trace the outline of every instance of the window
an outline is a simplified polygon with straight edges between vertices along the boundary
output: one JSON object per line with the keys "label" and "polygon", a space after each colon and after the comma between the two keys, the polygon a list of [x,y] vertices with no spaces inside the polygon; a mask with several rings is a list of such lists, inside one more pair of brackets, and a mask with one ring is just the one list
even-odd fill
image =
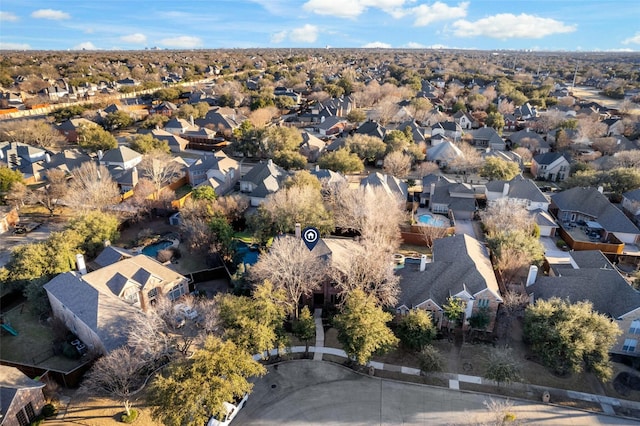
{"label": "window", "polygon": [[28,426],[30,422],[28,421],[26,416],[24,410],[21,410],[17,412],[16,417],[19,425],[22,426]]}
{"label": "window", "polygon": [[153,288],[147,294],[149,299],[152,299],[156,297],[158,293],[158,289],[157,288]]}
{"label": "window", "polygon": [[29,402],[24,408],[25,411],[27,415],[27,417],[30,421],[34,420],[36,416],[34,411],[33,406],[31,402]]}
{"label": "window", "polygon": [[635,351],[637,344],[637,340],[635,339],[625,339],[623,346],[623,351],[628,352],[635,352]]}
{"label": "window", "polygon": [[180,283],[172,288],[167,295],[172,301],[177,299],[186,293],[186,292],[184,288],[184,283]]}
{"label": "window", "polygon": [[489,306],[489,300],[487,299],[479,299],[477,302],[477,306],[480,308],[485,308]]}
{"label": "window", "polygon": [[631,334],[640,334],[640,320],[634,320],[633,322],[632,320],[631,326],[629,332]]}

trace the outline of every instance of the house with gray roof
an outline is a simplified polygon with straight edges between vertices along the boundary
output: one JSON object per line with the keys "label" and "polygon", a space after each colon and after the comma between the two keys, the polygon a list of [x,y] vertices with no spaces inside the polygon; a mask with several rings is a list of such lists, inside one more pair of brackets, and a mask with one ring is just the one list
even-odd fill
{"label": "house with gray roof", "polygon": [[471,145],[479,149],[505,150],[506,144],[502,137],[498,134],[496,130],[490,127],[484,127],[472,130],[469,132],[472,136]]}
{"label": "house with gray roof", "polygon": [[288,176],[288,173],[283,169],[275,164],[270,159],[265,162],[257,164],[245,175],[240,178],[240,191],[248,195],[251,201],[251,206],[259,206],[265,199],[268,195],[276,192],[281,188],[284,181]]}
{"label": "house with gray roof", "polygon": [[320,156],[326,148],[326,143],[322,140],[308,132],[302,130],[301,135],[303,141],[299,149],[300,154],[306,157],[309,162],[317,162]]}
{"label": "house with gray roof", "polygon": [[384,139],[386,133],[386,129],[376,121],[371,120],[361,124],[355,131],[356,134],[361,134],[381,138],[379,139]]}
{"label": "house with gray roof", "polygon": [[208,185],[212,187],[218,195],[222,195],[232,190],[234,186],[240,179],[240,166],[237,161],[229,157],[222,151],[219,151],[214,154],[207,153],[190,164],[187,168],[187,174],[190,184],[194,187],[202,185]]}
{"label": "house with gray roof", "polygon": [[[454,143],[449,140],[444,140],[444,141],[433,146],[426,151],[426,160],[434,162],[441,168],[446,168],[457,159],[465,157],[463,153]],[[434,143],[433,136],[432,138],[432,143]]]}
{"label": "house with gray roof", "polygon": [[517,145],[517,146],[526,148],[534,154],[543,154],[550,151],[550,146],[539,133],[530,131],[528,128],[523,130],[513,133],[506,138],[510,143],[512,147]]}
{"label": "house with gray roof", "polygon": [[487,309],[490,319],[487,330],[493,329],[498,308],[502,301],[497,282],[487,249],[481,242],[466,234],[460,234],[455,236],[435,240],[433,247],[433,260],[429,262],[425,254],[419,264],[406,262],[403,268],[397,270],[400,280],[400,294],[396,312],[401,315],[413,309],[423,309],[432,313],[436,326],[441,327],[449,326],[444,314],[444,308],[449,298],[459,298],[466,303],[463,328],[469,329],[468,319],[482,309]]}
{"label": "house with gray roof", "polygon": [[103,153],[99,151],[98,153],[99,163],[108,168],[119,168],[123,170],[128,170],[134,167],[142,161],[143,155],[125,146],[118,146],[117,148],[111,149]]}
{"label": "house with gray roof", "polygon": [[476,198],[480,195],[476,193],[475,188],[466,183],[459,183],[441,176],[434,177],[426,176],[423,179],[423,190],[420,196],[420,204],[428,208],[431,212],[444,215],[449,217],[449,213],[453,213],[456,220],[463,219],[473,219],[477,208]]}
{"label": "house with gray roof", "polygon": [[94,260],[87,265],[91,270],[94,270],[111,265],[120,261],[126,259],[133,257],[134,255],[132,252],[124,248],[115,246],[107,245]]}
{"label": "house with gray roof", "polygon": [[539,209],[547,212],[550,201],[539,188],[531,179],[526,179],[521,174],[509,181],[497,180],[487,182],[485,186],[485,193],[488,202],[503,198],[507,198],[515,200],[523,205],[530,211]]}
{"label": "house with gray roof", "polygon": [[151,131],[152,137],[161,141],[166,141],[172,153],[179,153],[184,151],[189,143],[189,141],[177,135],[173,134],[161,129],[155,129]]}
{"label": "house with gray roof", "polygon": [[60,274],[44,285],[54,316],[62,320],[69,329],[90,349],[104,354],[125,344],[127,339],[127,333],[136,314],[151,305],[156,298],[165,296],[175,300],[188,293],[188,279],[178,273],[143,254],[132,256],[85,274],[73,271]]}
{"label": "house with gray roof", "polygon": [[569,177],[570,171],[570,163],[566,155],[560,152],[547,152],[547,153],[534,156],[531,163],[531,173],[535,178],[550,181],[563,181]]}
{"label": "house with gray roof", "polygon": [[385,192],[391,196],[395,196],[402,200],[407,200],[408,192],[408,188],[407,184],[394,176],[377,172],[370,174],[360,182],[360,186],[367,188],[368,187],[381,187]]}
{"label": "house with gray roof", "polygon": [[597,189],[589,187],[576,187],[551,195],[550,211],[560,221],[571,224],[579,222],[590,223],[590,227],[599,230],[603,241],[607,240],[609,234],[613,234],[620,242],[627,244],[640,244],[640,231],[622,211],[616,207]]}
{"label": "house with gray roof", "polygon": [[547,275],[538,273],[527,282],[526,290],[533,300],[546,300],[556,297],[563,299],[567,299],[572,303],[583,301],[590,301],[593,305],[594,310],[609,317],[618,324],[622,332],[611,352],[636,357],[640,356],[640,347],[637,342],[640,337],[640,293],[628,284],[618,271],[600,251],[572,251],[569,255],[569,260],[556,264],[551,264]]}
{"label": "house with gray roof", "polygon": [[453,121],[441,121],[431,126],[431,136],[441,134],[454,141],[459,141],[463,134],[463,130],[459,124]]}
{"label": "house with gray roof", "polygon": [[0,365],[0,425],[5,426],[20,426],[32,424],[37,422],[37,418],[46,403],[43,392],[45,386],[44,382],[30,378],[15,367],[10,366]]}

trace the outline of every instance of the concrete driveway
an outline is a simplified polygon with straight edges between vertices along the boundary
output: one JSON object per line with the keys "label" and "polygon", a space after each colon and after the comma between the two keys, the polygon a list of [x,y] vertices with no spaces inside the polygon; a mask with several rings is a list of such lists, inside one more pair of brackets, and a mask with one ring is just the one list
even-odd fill
{"label": "concrete driveway", "polygon": [[[287,362],[269,368],[269,373],[257,381],[253,393],[232,424],[239,425],[417,425],[463,425],[494,424],[496,416],[487,409],[484,403],[490,400],[489,396],[388,380],[360,375],[339,365],[320,361],[300,360]],[[637,422],[553,406],[522,401],[516,401],[509,410],[516,415],[518,420],[539,425],[637,425]],[[497,401],[505,401],[501,398],[493,398]]]}

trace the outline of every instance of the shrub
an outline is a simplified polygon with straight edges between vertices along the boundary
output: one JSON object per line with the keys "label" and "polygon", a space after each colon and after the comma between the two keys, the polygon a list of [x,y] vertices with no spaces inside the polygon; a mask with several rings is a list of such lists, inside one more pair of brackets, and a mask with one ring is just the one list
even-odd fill
{"label": "shrub", "polygon": [[134,422],[137,418],[139,414],[137,410],[132,408],[129,415],[126,415],[126,413],[121,416],[121,421],[124,423],[130,424]]}
{"label": "shrub", "polygon": [[561,249],[566,247],[567,245],[565,241],[563,240],[560,240],[556,241],[556,246]]}
{"label": "shrub", "polygon": [[503,421],[506,422],[513,422],[516,420],[516,416],[514,413],[508,412],[504,414]]}
{"label": "shrub", "polygon": [[157,260],[162,263],[170,261],[173,257],[173,251],[170,249],[164,249],[157,252]]}
{"label": "shrub", "polygon": [[57,414],[57,409],[53,404],[49,403],[42,408],[41,415],[45,417],[46,418],[52,417]]}
{"label": "shrub", "polygon": [[421,371],[425,373],[430,372],[437,372],[443,370],[443,362],[442,357],[437,349],[430,345],[426,345],[422,350],[419,355],[419,363]]}
{"label": "shrub", "polygon": [[31,421],[30,426],[39,426],[44,420],[44,416],[42,415],[38,415],[36,418]]}

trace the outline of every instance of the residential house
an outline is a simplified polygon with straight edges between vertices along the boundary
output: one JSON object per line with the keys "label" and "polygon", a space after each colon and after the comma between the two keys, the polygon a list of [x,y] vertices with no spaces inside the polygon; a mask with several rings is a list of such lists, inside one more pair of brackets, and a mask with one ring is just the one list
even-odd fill
{"label": "residential house", "polygon": [[22,372],[16,368],[11,366],[0,365],[0,426],[26,426],[37,423],[37,418],[46,403],[43,392],[45,384],[41,381],[31,379]]}
{"label": "residential house", "polygon": [[88,270],[93,271],[105,267],[129,258],[133,257],[135,254],[131,252],[131,251],[121,247],[113,246],[107,241],[104,248],[95,259],[87,264]]}
{"label": "residential house", "polygon": [[216,108],[211,110],[203,118],[195,119],[195,124],[198,126],[207,128],[215,131],[222,135],[229,137],[232,135],[234,130],[238,128],[245,119],[245,117],[230,108]]}
{"label": "residential house", "polygon": [[82,126],[99,126],[94,122],[84,118],[71,118],[60,123],[57,127],[58,131],[65,137],[68,142],[73,143],[77,143],[78,139],[78,132]]}
{"label": "residential house", "polygon": [[531,179],[526,179],[521,174],[509,181],[497,180],[487,182],[485,186],[486,190],[486,198],[489,203],[497,199],[506,198],[516,201],[524,206],[530,211],[538,210],[547,211],[550,204],[550,201],[539,188]]}
{"label": "residential house", "polygon": [[451,326],[444,315],[444,308],[449,298],[457,298],[463,300],[466,304],[462,329],[469,329],[468,320],[483,308],[489,313],[490,321],[485,330],[493,330],[498,307],[502,303],[497,282],[487,249],[481,242],[466,234],[459,234],[454,236],[435,240],[433,247],[433,260],[429,262],[424,254],[419,265],[405,262],[404,267],[397,270],[400,280],[400,297],[395,311],[401,316],[413,309],[423,309],[431,313],[435,324],[438,328]]}
{"label": "residential house", "polygon": [[140,85],[141,83],[138,81],[131,78],[123,78],[125,79],[117,80],[116,82],[117,86],[122,87],[135,87]]}
{"label": "residential house", "polygon": [[505,150],[506,146],[505,142],[495,129],[486,126],[481,128],[472,130],[469,133],[472,137],[471,145],[479,149]]}
{"label": "residential house", "polygon": [[149,113],[152,114],[158,114],[170,117],[179,109],[173,102],[164,101],[150,108]]}
{"label": "residential house", "polygon": [[560,227],[553,216],[547,211],[540,209],[536,209],[534,210],[530,210],[530,212],[533,217],[534,222],[538,227],[541,237],[556,237],[557,232]]}
{"label": "residential house", "polygon": [[463,130],[457,122],[451,121],[442,121],[444,122],[439,122],[431,126],[431,135],[432,137],[436,135],[441,134],[452,140],[456,142],[460,140],[463,134]]}
{"label": "residential house", "polygon": [[530,274],[530,279],[527,283],[526,290],[533,301],[540,300],[546,300],[556,297],[574,303],[581,301],[590,301],[595,311],[608,317],[618,325],[622,332],[610,353],[640,357],[640,347],[638,343],[640,336],[640,293],[630,286],[608,259],[599,251],[573,251],[569,254],[569,261],[558,264],[551,264],[547,274]]}
{"label": "residential house", "polygon": [[347,120],[340,117],[330,117],[324,118],[323,116],[319,122],[313,124],[312,130],[322,136],[331,136],[336,135],[340,133],[345,129],[347,124]]}
{"label": "residential house", "polygon": [[426,155],[426,159],[435,163],[442,168],[449,167],[456,159],[464,157],[463,152],[451,141],[448,140],[438,144],[428,149]]}
{"label": "residential house", "polygon": [[423,185],[423,190],[420,196],[421,204],[429,208],[431,212],[444,215],[450,217],[450,212],[456,220],[469,220],[473,219],[477,210],[477,204],[476,200],[480,195],[471,184],[454,182],[439,175],[436,179],[423,177],[423,184],[428,183],[428,185]]}
{"label": "residential house", "polygon": [[385,174],[378,172],[370,174],[360,182],[360,186],[367,188],[368,187],[381,187],[385,192],[391,196],[395,196],[402,200],[407,200],[408,194],[408,187],[406,183],[394,176]]}
{"label": "residential house", "polygon": [[170,150],[174,153],[178,153],[182,152],[186,149],[189,142],[188,140],[181,137],[173,134],[161,129],[155,129],[151,131],[151,135],[155,138],[162,141],[166,141],[169,146]]}
{"label": "residential house", "polygon": [[142,161],[143,155],[125,146],[119,146],[119,147],[109,150],[104,153],[98,151],[99,163],[108,168],[118,168],[123,170],[127,170],[131,169],[137,165]]}
{"label": "residential house", "polygon": [[338,98],[331,98],[323,102],[319,106],[320,110],[324,110],[328,112],[332,116],[341,117],[345,117],[356,107],[355,102],[352,97],[348,96],[341,96]]}
{"label": "residential house", "polygon": [[533,157],[531,164],[531,174],[537,179],[541,179],[549,181],[563,181],[569,177],[570,169],[570,164],[565,154],[558,152],[549,152],[544,154],[540,154]]}
{"label": "residential house", "polygon": [[281,187],[288,174],[285,170],[275,164],[270,159],[265,162],[260,163],[255,165],[247,174],[240,178],[240,191],[247,194],[250,198],[251,206],[259,206],[265,199],[268,195],[277,192]]}
{"label": "residential house", "polygon": [[511,147],[523,147],[528,149],[534,154],[544,154],[550,151],[550,145],[544,140],[542,136],[535,132],[530,131],[528,128],[523,130],[513,133],[507,137]]}
{"label": "residential house", "polygon": [[218,195],[222,195],[232,190],[234,186],[240,179],[240,166],[237,161],[229,157],[223,151],[219,151],[214,154],[208,153],[198,159],[187,167],[187,176],[192,187],[196,187],[202,185],[208,185],[212,187]]}
{"label": "residential house", "polygon": [[31,184],[39,181],[39,171],[41,167],[38,163],[47,158],[47,152],[43,149],[29,145],[17,142],[0,142],[0,166],[5,166],[14,171],[20,171],[26,184]]}
{"label": "residential house", "polygon": [[527,102],[523,105],[519,106],[514,109],[514,114],[518,119],[523,120],[527,120],[533,118],[537,116],[537,109],[533,106]]}
{"label": "residential house", "polygon": [[327,169],[321,169],[317,164],[314,169],[310,170],[310,173],[317,178],[320,182],[325,184],[330,187],[341,184],[347,182],[346,178],[341,174],[337,172]]}
{"label": "residential house", "polygon": [[622,194],[622,207],[624,211],[628,214],[637,225],[640,225],[640,188],[634,190],[626,192]]}
{"label": "residential house", "polygon": [[45,173],[49,170],[54,169],[59,169],[69,173],[73,170],[80,167],[83,164],[89,161],[93,161],[93,159],[82,151],[77,149],[66,149],[53,155],[45,156],[45,161],[41,163],[43,168],[40,173],[40,178],[44,177]]}
{"label": "residential house", "polygon": [[306,157],[309,162],[317,162],[320,156],[324,151],[326,147],[326,143],[322,140],[313,135],[306,131],[302,131],[301,134],[303,142],[302,143],[299,150],[300,154]]}
{"label": "residential house", "polygon": [[587,187],[576,187],[551,195],[550,211],[558,220],[568,224],[577,223],[587,223],[590,228],[598,230],[602,241],[608,240],[609,234],[613,234],[620,242],[627,244],[635,244],[640,243],[640,231],[623,212],[612,204],[598,189]]}
{"label": "residential house", "polygon": [[73,271],[60,274],[44,285],[54,317],[61,319],[65,324],[89,349],[103,354],[119,347],[126,343],[129,328],[135,315],[141,310],[145,310],[159,297],[167,297],[171,300],[175,300],[189,292],[188,279],[168,267],[145,255],[140,254],[87,273]]}
{"label": "residential house", "polygon": [[190,122],[184,119],[173,117],[164,125],[163,129],[168,132],[175,135],[181,135],[187,132],[192,131],[197,131],[199,126],[195,126],[192,118]]}
{"label": "residential house", "polygon": [[464,130],[469,130],[474,127],[475,121],[471,115],[464,111],[460,110],[453,115],[454,121]]}
{"label": "residential house", "polygon": [[359,134],[366,135],[381,138],[379,139],[384,139],[387,130],[376,121],[367,121],[359,126],[354,133]]}
{"label": "residential house", "polygon": [[426,139],[422,128],[418,125],[416,121],[412,119],[398,124],[396,128],[401,131],[405,132],[409,130],[413,139],[414,143],[418,144],[421,143],[426,143]]}

